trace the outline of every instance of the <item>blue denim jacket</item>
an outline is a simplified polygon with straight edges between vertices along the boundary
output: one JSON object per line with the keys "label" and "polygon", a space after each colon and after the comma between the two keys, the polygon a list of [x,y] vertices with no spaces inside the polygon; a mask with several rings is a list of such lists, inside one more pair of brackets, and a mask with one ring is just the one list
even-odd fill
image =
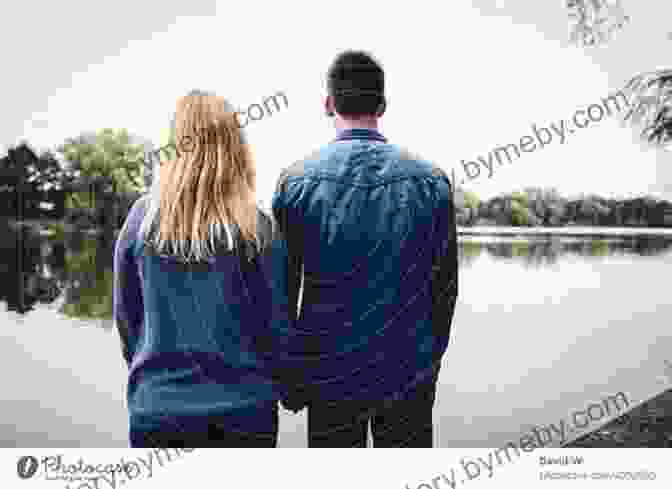
{"label": "blue denim jacket", "polygon": [[274,430],[273,417],[259,407],[273,409],[281,394],[271,353],[276,349],[271,331],[271,319],[274,314],[268,273],[270,245],[271,219],[260,214],[260,229],[265,252],[251,261],[237,253],[224,250],[209,261],[196,264],[184,264],[175,258],[156,254],[139,234],[140,225],[147,209],[147,198],[142,198],[135,203],[117,240],[114,265],[114,319],[120,334],[123,354],[129,368],[127,397],[131,431],[162,430],[179,431],[213,416],[224,417],[232,430],[253,433],[269,433]]}
{"label": "blue denim jacket", "polygon": [[442,170],[424,159],[390,143],[379,132],[363,129],[343,131],[336,140],[285,170],[280,177],[273,201],[273,213],[288,252],[284,292],[290,307],[291,331],[282,338],[287,365],[292,374],[294,390],[285,403],[298,409],[306,403],[347,401],[376,402],[401,397],[418,382],[437,377],[442,356],[447,348],[458,287],[457,262],[457,236],[451,184]]}

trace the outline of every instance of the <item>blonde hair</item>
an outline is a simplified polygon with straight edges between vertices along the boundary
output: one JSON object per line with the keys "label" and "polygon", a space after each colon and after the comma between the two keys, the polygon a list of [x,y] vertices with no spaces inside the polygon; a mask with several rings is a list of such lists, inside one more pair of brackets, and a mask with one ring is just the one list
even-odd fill
{"label": "blonde hair", "polygon": [[174,138],[178,146],[177,157],[158,166],[149,198],[149,207],[140,231],[160,253],[174,255],[185,261],[201,261],[214,255],[223,230],[227,234],[228,250],[235,248],[234,233],[238,233],[241,239],[259,248],[255,186],[256,174],[252,155],[236,118],[235,110],[222,98],[210,93],[195,90],[178,100],[173,126]]}

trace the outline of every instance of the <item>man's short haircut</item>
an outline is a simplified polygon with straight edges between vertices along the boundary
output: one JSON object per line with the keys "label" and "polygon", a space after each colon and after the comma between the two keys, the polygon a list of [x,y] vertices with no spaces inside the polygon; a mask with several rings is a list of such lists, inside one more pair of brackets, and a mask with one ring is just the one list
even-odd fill
{"label": "man's short haircut", "polygon": [[368,52],[348,50],[338,55],[330,67],[327,76],[327,82],[328,94],[333,97],[336,113],[348,117],[354,117],[376,115],[384,101],[384,72],[380,64]]}

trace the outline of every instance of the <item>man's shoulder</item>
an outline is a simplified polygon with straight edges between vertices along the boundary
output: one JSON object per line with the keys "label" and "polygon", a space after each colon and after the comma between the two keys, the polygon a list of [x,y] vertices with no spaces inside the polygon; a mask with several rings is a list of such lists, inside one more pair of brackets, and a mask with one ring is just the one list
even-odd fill
{"label": "man's shoulder", "polygon": [[278,187],[279,187],[286,183],[289,179],[302,177],[309,173],[310,169],[316,166],[323,158],[326,147],[321,147],[311,152],[303,158],[296,160],[288,166],[283,169],[278,180]]}
{"label": "man's shoulder", "polygon": [[[394,164],[398,164],[400,169],[407,175],[438,178],[450,182],[445,171],[430,159],[424,157],[419,153],[402,146],[389,143],[384,143],[384,158]],[[313,151],[306,156],[294,162],[283,170],[278,181],[278,190],[292,179],[299,179],[318,171],[325,166],[327,161],[339,161],[341,147],[330,144],[319,148]]]}
{"label": "man's shoulder", "polygon": [[439,178],[449,180],[446,172],[432,160],[424,157],[419,153],[402,146],[395,146],[400,162],[416,172],[422,174],[430,175]]}

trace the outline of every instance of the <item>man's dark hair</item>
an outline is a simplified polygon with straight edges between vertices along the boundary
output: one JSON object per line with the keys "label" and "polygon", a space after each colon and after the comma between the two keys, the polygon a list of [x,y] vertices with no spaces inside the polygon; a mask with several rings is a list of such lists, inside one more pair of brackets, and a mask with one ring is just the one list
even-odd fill
{"label": "man's dark hair", "polygon": [[348,50],[338,55],[330,67],[327,76],[328,94],[333,97],[336,112],[347,117],[354,117],[376,115],[381,108],[385,100],[384,89],[384,72],[381,66],[372,56],[365,52]]}

